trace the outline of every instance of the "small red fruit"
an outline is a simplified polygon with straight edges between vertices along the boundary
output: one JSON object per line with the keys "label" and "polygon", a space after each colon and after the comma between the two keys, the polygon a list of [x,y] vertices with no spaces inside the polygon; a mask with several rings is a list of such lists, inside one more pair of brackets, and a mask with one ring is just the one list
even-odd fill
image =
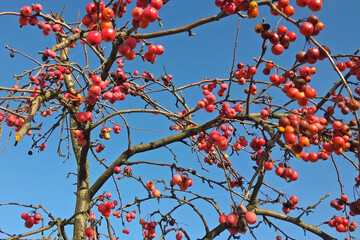
{"label": "small red fruit", "polygon": [[102,40],[101,34],[97,31],[95,30],[93,30],[89,32],[86,39],[89,44],[89,45],[93,46],[97,46],[100,45],[100,44]]}
{"label": "small red fruit", "polygon": [[89,227],[85,229],[85,235],[90,238],[91,237],[94,235],[94,230],[90,227]]}
{"label": "small red fruit", "polygon": [[245,216],[245,219],[248,224],[253,224],[257,222],[257,216],[254,212],[248,211]]}
{"label": "small red fruit", "polygon": [[102,28],[101,35],[102,39],[106,42],[112,42],[115,38],[115,34],[116,34],[115,30],[111,27],[107,27],[103,29]]}
{"label": "small red fruit", "polygon": [[275,55],[279,55],[283,53],[284,49],[283,45],[282,45],[278,43],[274,45],[273,45],[271,49],[272,53]]}
{"label": "small red fruit", "polygon": [[322,6],[322,0],[310,0],[308,4],[309,9],[313,11],[317,11],[321,10]]}
{"label": "small red fruit", "polygon": [[313,33],[314,29],[314,25],[312,23],[308,22],[304,22],[300,27],[300,31],[302,35],[303,34],[305,36],[309,36]]}
{"label": "small red fruit", "polygon": [[148,22],[154,22],[158,17],[158,10],[157,12],[156,8],[152,7],[148,7],[146,8],[145,8],[143,12],[143,16],[144,20],[146,20]]}
{"label": "small red fruit", "polygon": [[180,240],[184,237],[183,236],[182,232],[178,232],[176,235],[176,239],[179,240]]}

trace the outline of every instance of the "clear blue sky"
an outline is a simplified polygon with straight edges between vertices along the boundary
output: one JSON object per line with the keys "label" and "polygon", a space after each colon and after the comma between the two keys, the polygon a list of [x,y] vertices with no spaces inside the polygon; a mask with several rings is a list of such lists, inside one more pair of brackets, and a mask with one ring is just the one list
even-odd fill
{"label": "clear blue sky", "polygon": [[[73,156],[64,163],[65,158],[59,158],[57,152],[59,134],[57,131],[51,138],[45,151],[31,156],[27,154],[31,146],[31,141],[24,139],[14,148],[13,133],[0,160],[0,202],[14,202],[26,204],[42,205],[56,217],[67,218],[74,212],[76,178],[72,175],[67,178],[69,172],[76,172]],[[165,47],[165,53],[158,57],[155,64],[145,63],[138,59],[132,62],[124,62],[126,71],[147,70],[158,76],[164,72],[164,66],[168,74],[173,74],[175,86],[179,86],[209,78],[228,78],[231,67],[238,16],[230,16],[224,19],[194,29],[195,36],[190,37],[186,33],[150,40]],[[322,161],[312,164],[293,159],[291,166],[299,172],[299,181],[287,184],[272,172],[267,175],[265,180],[286,194],[299,196],[299,207],[306,207],[314,204],[327,193],[332,194],[310,216],[303,219],[311,224],[321,223],[340,213],[328,207],[330,200],[340,196],[335,170],[330,161]],[[0,16],[0,28],[2,32],[0,40],[0,54],[1,86],[11,87],[14,83],[13,74],[19,74],[34,67],[33,63],[21,56],[9,57],[9,51],[4,48],[5,44],[41,61],[41,56],[36,53],[56,44],[53,36],[44,36],[37,27],[26,26],[20,29],[17,16]],[[323,9],[316,14],[325,25],[325,29],[316,37],[317,41],[330,47],[333,54],[343,53],[350,54],[359,48],[358,13],[360,2],[355,0],[346,1],[323,1]],[[168,29],[185,25],[202,18],[217,14],[219,10],[212,1],[171,0],[158,14],[162,17],[163,29]],[[236,57],[236,61],[254,65],[253,57],[259,57],[262,40],[253,30],[263,17],[273,28],[280,17],[271,17],[268,7],[261,7],[259,17],[255,19],[241,19]],[[159,130],[155,131],[132,130],[133,144],[150,141],[169,135],[169,125],[163,117],[131,115],[127,119],[132,127]],[[49,7],[54,12],[60,12],[65,5],[64,19],[69,22],[75,22],[79,12],[82,19],[87,1],[67,1],[38,1],[42,4],[44,13],[49,13]],[[27,231],[19,215],[27,209],[19,207],[0,206],[0,229],[10,233],[18,233]],[[274,60],[283,67],[291,67],[295,58],[295,53],[307,48],[305,39],[294,26],[282,20],[280,24],[286,25],[290,31],[295,31],[299,37],[281,56],[273,56],[269,50],[264,59]],[[337,79],[326,61],[316,65],[318,70],[311,83],[320,95],[327,91]],[[201,171],[196,156],[179,144],[173,144],[181,166],[193,168],[210,177],[217,177],[217,168],[213,166],[211,174]],[[217,199],[223,212],[229,213],[230,198],[226,192],[210,189],[198,179],[194,179],[193,190]],[[120,135],[112,135],[112,139],[106,142],[107,147],[100,156],[111,161],[125,149],[126,135],[123,130]],[[356,173],[344,159],[336,158],[346,194],[353,200],[354,196],[352,187]],[[196,232],[201,221],[193,215],[184,219],[185,215],[192,214],[190,208],[175,214],[181,227],[188,229],[193,239],[200,236]],[[140,192],[139,197],[145,197],[146,193],[137,182],[123,179],[119,184],[124,202],[133,200],[135,195]],[[170,180],[171,171],[158,168],[134,167],[134,174],[144,179],[161,179]],[[247,177],[251,176],[253,163],[247,153],[230,157],[236,169]],[[150,153],[137,155],[132,160],[154,160],[172,162],[172,155],[166,150],[157,150]],[[132,233],[127,237],[120,232],[123,228],[119,220],[114,220],[114,226],[119,233],[120,239],[139,239],[138,215],[134,222],[125,225]],[[305,236],[300,228],[274,221],[276,225],[296,239],[317,239],[310,232]],[[0,12],[17,12],[21,7],[33,3],[29,1],[7,1],[0,5]],[[144,215],[160,208],[165,211],[175,204],[165,200],[158,203],[155,199],[145,206],[150,210],[144,210]],[[196,202],[209,220],[210,229],[218,224],[216,213],[209,206]],[[200,87],[184,93],[190,106],[195,106],[202,96]],[[261,229],[256,229],[255,235],[260,239],[275,239],[277,233],[262,225]],[[91,182],[105,169],[90,157]],[[179,111],[174,106],[175,101],[169,100],[167,95],[154,94],[152,98],[158,98],[163,104],[174,112]],[[82,47],[78,46],[70,52],[70,61],[84,62]],[[312,14],[309,9],[296,7],[294,19],[302,19]],[[119,109],[142,106],[129,96],[129,102],[116,105]],[[345,238],[345,234],[340,234],[326,226],[319,228],[340,239]],[[9,132],[6,126],[2,133],[0,144],[1,150],[5,146]],[[125,16],[118,21],[119,25],[126,22],[135,4],[134,0]],[[162,29],[154,22],[148,29],[139,32],[160,31]],[[201,124],[211,115],[202,112],[196,116]],[[100,190],[115,193],[113,184],[109,182]],[[284,104],[285,100],[277,92],[274,96],[276,104]],[[91,53],[90,69],[98,66],[98,62]],[[281,204],[266,206],[281,212]],[[36,123],[50,119],[55,120],[55,116],[45,119],[39,116]],[[267,81],[268,77],[258,73],[259,80]],[[226,239],[229,234],[226,230],[218,239]],[[242,239],[253,239],[248,232]],[[359,236],[360,230],[356,229],[352,236]],[[243,90],[239,90],[239,99],[244,97]],[[7,94],[0,90],[0,98]],[[350,219],[354,221],[360,221],[357,216]],[[105,52],[112,46],[108,44]],[[61,149],[66,152],[65,144]],[[0,239],[7,236],[0,234]],[[289,215],[297,216],[298,212]],[[25,84],[26,78],[20,83]],[[289,2],[295,5],[295,0]]]}

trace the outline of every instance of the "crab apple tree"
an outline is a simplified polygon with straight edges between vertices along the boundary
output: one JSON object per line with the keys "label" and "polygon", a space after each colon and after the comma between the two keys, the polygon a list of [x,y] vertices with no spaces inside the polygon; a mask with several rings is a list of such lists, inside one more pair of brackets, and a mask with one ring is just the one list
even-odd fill
{"label": "crab apple tree", "polygon": [[0,170],[1,184],[0,223],[0,238],[59,239],[91,240],[102,239],[265,239],[353,239],[360,235],[357,226],[360,213],[360,166],[359,141],[360,77],[359,32],[355,21],[349,21],[346,16],[356,16],[360,3],[355,1],[349,3],[315,0],[217,0],[206,4],[201,1],[145,0],[90,0],[86,1],[43,1],[35,2],[15,1],[4,4],[0,13],[2,31],[0,101],[0,139],[1,153]]}

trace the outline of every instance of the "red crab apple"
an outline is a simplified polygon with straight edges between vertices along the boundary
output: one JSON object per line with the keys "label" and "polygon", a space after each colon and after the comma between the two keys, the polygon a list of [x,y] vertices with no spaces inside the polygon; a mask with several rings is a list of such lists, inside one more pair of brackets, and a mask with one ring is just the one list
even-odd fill
{"label": "red crab apple", "polygon": [[150,7],[145,8],[143,12],[143,19],[147,21],[148,22],[154,22],[158,17],[158,10],[157,12],[156,8],[150,6]]}
{"label": "red crab apple", "polygon": [[250,211],[246,213],[245,218],[246,222],[249,224],[253,224],[257,222],[257,215],[253,212]]}
{"label": "red crab apple", "polygon": [[226,223],[230,226],[232,227],[236,227],[238,222],[238,217],[234,214],[232,213],[226,216]]}
{"label": "red crab apple", "polygon": [[118,50],[120,54],[120,55],[125,56],[129,55],[131,52],[131,47],[126,43],[124,43],[120,45],[118,49]]}
{"label": "red crab apple", "polygon": [[157,46],[156,44],[155,54],[158,55],[162,55],[164,52],[164,47],[162,45],[158,44]]}
{"label": "red crab apple", "polygon": [[33,11],[38,12],[36,13],[40,13],[42,10],[42,5],[38,3],[36,4],[34,4],[33,7]]}
{"label": "red crab apple", "polygon": [[27,213],[22,213],[21,216],[22,219],[25,220],[29,217]]}
{"label": "red crab apple", "polygon": [[226,218],[227,218],[225,214],[221,214],[219,218],[219,223],[221,224],[225,224],[226,222]]}
{"label": "red crab apple", "polygon": [[76,115],[76,119],[80,122],[83,122],[87,121],[86,116],[84,112],[80,112]]}
{"label": "red crab apple", "polygon": [[25,6],[21,8],[20,11],[20,12],[23,16],[28,17],[30,16],[32,12],[32,8],[29,6]]}
{"label": "red crab apple", "polygon": [[122,170],[120,166],[116,166],[115,168],[114,166],[114,172],[115,174],[119,174]]}
{"label": "red crab apple", "polygon": [[113,128],[115,134],[119,134],[121,129],[122,128],[118,125],[115,125]]}
{"label": "red crab apple", "polygon": [[308,5],[309,1],[310,0],[296,0],[296,4],[300,7],[306,7]]}
{"label": "red crab apple", "polygon": [[179,184],[177,183],[182,182],[182,179],[180,175],[179,174],[175,174],[172,178],[172,180],[174,184]]}
{"label": "red crab apple", "polygon": [[93,117],[93,116],[92,112],[88,111],[86,112],[85,113],[86,121],[91,121]]}
{"label": "red crab apple", "polygon": [[156,189],[155,188],[152,192],[152,195],[155,197],[160,197],[161,193],[160,190]]}
{"label": "red crab apple", "polygon": [[176,235],[176,240],[181,240],[183,238],[183,234],[180,232],[179,231]]}
{"label": "red crab apple", "polygon": [[93,30],[89,32],[86,39],[88,43],[92,46],[96,46],[100,45],[100,44],[102,40],[101,34],[97,31],[95,30]]}
{"label": "red crab apple", "polygon": [[272,53],[275,55],[281,55],[283,53],[284,49],[283,45],[279,44],[281,43],[276,43],[278,44],[273,45],[271,49]]}
{"label": "red crab apple", "polygon": [[304,22],[300,27],[300,33],[304,35],[305,36],[309,36],[313,33],[314,29],[314,25],[312,23],[308,22]]}
{"label": "red crab apple", "polygon": [[114,29],[111,27],[107,27],[103,29],[102,30],[101,35],[102,39],[106,42],[112,42],[115,38],[115,33],[116,33]]}
{"label": "red crab apple", "polygon": [[28,24],[29,22],[29,18],[24,16],[20,16],[19,19],[19,24],[22,26],[24,26]]}
{"label": "red crab apple", "polygon": [[85,235],[90,238],[91,237],[93,236],[94,232],[94,230],[90,227],[89,227],[85,229]]}
{"label": "red crab apple", "polygon": [[151,0],[150,5],[156,9],[158,10],[162,8],[161,7],[163,6],[163,0]]}
{"label": "red crab apple", "polygon": [[143,12],[144,12],[143,8],[139,7],[135,7],[132,12],[132,17],[136,20],[141,20],[143,16]]}
{"label": "red crab apple", "polygon": [[317,11],[321,10],[322,6],[322,0],[310,0],[308,4],[309,9],[313,11]]}
{"label": "red crab apple", "polygon": [[41,214],[39,213],[35,213],[34,218],[36,220],[40,220],[41,218]]}

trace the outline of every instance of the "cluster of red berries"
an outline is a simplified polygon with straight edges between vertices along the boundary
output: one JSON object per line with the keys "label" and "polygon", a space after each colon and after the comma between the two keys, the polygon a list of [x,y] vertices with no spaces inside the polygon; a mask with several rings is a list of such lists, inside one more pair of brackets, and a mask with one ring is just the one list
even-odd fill
{"label": "cluster of red berries", "polygon": [[177,185],[181,188],[179,189],[183,191],[187,190],[187,188],[192,186],[193,184],[193,180],[189,177],[187,173],[182,173],[181,175],[179,174],[175,174],[170,181],[170,185],[173,186]]}
{"label": "cluster of red berries", "polygon": [[166,0],[151,0],[150,3],[150,7],[149,5],[149,1],[147,0],[137,0],[136,5],[136,6],[138,6],[133,9],[132,14],[133,19],[132,24],[135,27],[139,27],[144,29],[148,27],[149,23],[155,22],[157,20],[158,16],[158,12],[162,7],[164,2],[168,1]]}
{"label": "cluster of red berries", "polygon": [[103,139],[108,140],[110,137],[109,131],[110,133],[112,130],[111,128],[103,127],[101,129],[101,133],[99,135],[100,138]]}
{"label": "cluster of red berries", "polygon": [[257,216],[254,212],[250,211],[248,211],[246,207],[242,205],[237,207],[236,212],[228,214],[229,215],[221,214],[219,218],[219,223],[226,226],[229,232],[234,235],[238,233],[244,233],[246,232],[248,228],[248,224],[255,224],[257,221]]}
{"label": "cluster of red berries", "polygon": [[228,161],[228,155],[226,154],[222,154],[222,155],[225,160],[221,161],[218,161],[218,158],[215,151],[211,152],[210,151],[209,155],[204,158],[204,162],[209,164],[210,165],[215,164],[213,163],[217,164],[217,167],[221,169],[224,167],[227,169],[232,165],[232,163],[229,159]]}
{"label": "cluster of red berries", "polygon": [[154,63],[156,60],[156,55],[162,55],[164,51],[164,47],[163,46],[159,44],[157,45],[152,44],[148,46],[148,50],[146,51],[144,55],[144,59],[149,62]]}
{"label": "cluster of red berries", "polygon": [[[41,4],[33,4],[32,7],[28,6],[25,6],[20,9],[20,13],[21,15],[19,18],[20,27],[29,24],[33,26],[37,25],[39,29],[43,30],[43,34],[46,36],[50,34],[51,31],[58,33],[65,34],[63,27],[60,24],[41,21],[38,21],[37,17],[42,10],[42,8]],[[70,45],[71,48],[75,45]],[[36,12],[33,14],[32,16],[32,12]]]}
{"label": "cluster of red berries", "polygon": [[157,223],[153,221],[149,222],[146,222],[144,219],[140,219],[139,223],[145,231],[143,233],[145,237],[145,238],[150,240],[156,237],[156,233],[155,230]]}
{"label": "cluster of red berries", "polygon": [[[37,24],[38,28],[42,30],[43,30],[43,35],[48,36],[52,30],[54,33],[58,33],[65,34],[63,27],[60,24],[47,22],[41,21],[40,20]],[[75,46],[74,44],[70,44],[69,47],[73,47]],[[29,22],[32,26],[33,24],[32,25],[30,20]],[[31,18],[30,19],[31,21]]]}
{"label": "cluster of red berries", "polygon": [[240,187],[241,187],[243,183],[242,182],[240,179],[236,180],[234,179],[233,179],[229,180],[229,181],[231,188]]}
{"label": "cluster of red berries", "polygon": [[217,146],[218,147],[220,151],[226,151],[228,147],[228,138],[225,134],[221,135],[219,131],[215,130],[213,130],[207,135],[203,133],[204,132],[199,133],[197,140],[198,149],[201,150],[206,151],[204,152],[209,153],[215,151],[215,146]]}
{"label": "cluster of red berries", "polygon": [[22,219],[25,220],[25,227],[27,228],[31,228],[34,224],[38,224],[40,222],[41,218],[41,214],[39,213],[35,213],[32,215],[30,215],[26,213],[22,213],[21,216]]}
{"label": "cluster of red berries", "polygon": [[101,77],[98,75],[92,75],[91,78],[94,85],[92,85],[89,89],[88,94],[86,97],[86,101],[91,105],[95,105],[95,103],[99,100],[99,96],[101,95],[102,90],[105,90],[107,86],[108,88],[109,82],[107,81],[102,81]]}
{"label": "cluster of red berries", "polygon": [[[278,2],[274,4],[277,9],[281,12],[283,12],[286,16],[291,17],[295,12],[295,8],[291,5],[290,4],[289,0],[279,0]],[[279,14],[277,12],[270,8],[270,13],[275,16],[278,16]]]}
{"label": "cluster of red berries", "polygon": [[312,36],[316,36],[324,29],[324,25],[323,23],[319,21],[318,17],[314,15],[310,15],[307,19],[307,21],[301,24],[299,29],[301,34],[307,37]]}
{"label": "cluster of red berries", "polygon": [[92,121],[93,116],[92,112],[88,111],[86,112],[81,112],[77,113],[76,117],[77,121],[81,122]]}
{"label": "cluster of red berries", "polygon": [[[251,154],[251,159],[254,161],[256,161],[256,163],[259,167],[263,154],[264,154],[264,150],[262,149],[257,150],[256,152]],[[264,162],[264,166],[265,170],[272,170],[274,166],[273,162],[268,160],[267,160]]]}
{"label": "cluster of red berries", "polygon": [[230,15],[234,13],[238,10],[243,11],[247,11],[247,14],[249,18],[256,18],[259,14],[257,2],[253,1],[243,0],[215,0],[215,5],[225,11],[226,14]]}
{"label": "cluster of red berries", "polygon": [[[332,95],[332,100],[337,103],[335,106],[338,107],[343,115],[347,115],[350,111],[357,111],[359,108],[360,110],[360,102],[355,99],[351,100],[347,97],[343,97],[340,93],[338,96],[336,92],[335,91]],[[335,110],[334,106],[329,106],[327,109],[328,112],[324,113],[327,114],[323,116],[326,116],[328,119],[333,113],[334,115]],[[358,92],[360,90],[359,88]],[[356,93],[356,88],[355,91]]]}
{"label": "cluster of red berries", "polygon": [[56,58],[56,53],[50,49],[48,47],[45,51],[43,57],[42,55],[42,60],[45,61],[49,58],[48,57],[52,58]]}
{"label": "cluster of red berries", "polygon": [[350,215],[354,216],[356,215],[360,215],[360,198],[359,198],[355,201],[350,203]]}
{"label": "cluster of red berries", "polygon": [[89,104],[94,105],[100,98],[100,94],[103,100],[107,100],[112,104],[117,101],[121,101],[126,99],[126,95],[129,94],[136,96],[143,91],[144,87],[139,85],[135,83],[134,86],[134,90],[131,89],[131,85],[129,81],[127,81],[128,77],[121,69],[124,65],[121,59],[117,59],[117,63],[119,67],[116,70],[116,72],[112,72],[111,75],[116,85],[102,94],[102,91],[106,89],[110,85],[108,80],[103,81],[99,75],[92,75],[91,77],[93,84],[89,89],[88,96],[87,94],[86,100]]}
{"label": "cluster of red berries", "polygon": [[350,205],[350,201],[348,199],[347,195],[341,195],[341,197],[331,201],[330,204],[330,206],[334,208],[338,211],[342,210],[343,209],[345,205]]}
{"label": "cluster of red berries", "polygon": [[[353,57],[352,59],[345,62],[339,62],[337,63],[337,67],[341,72],[345,71],[346,68],[350,69],[350,74],[352,75],[356,75],[358,81],[359,79],[360,81],[360,59],[357,57]],[[360,88],[356,88],[355,91],[359,96],[360,94]]]}
{"label": "cluster of red berries", "polygon": [[160,197],[161,195],[161,194],[160,190],[156,189],[155,190],[155,186],[152,180],[148,180],[145,187],[146,187],[147,190],[152,191],[152,196],[155,197]]}
{"label": "cluster of red berries", "polygon": [[47,146],[48,145],[44,142],[40,145],[39,150],[39,151],[43,151]]}
{"label": "cluster of red berries", "polygon": [[[319,140],[319,135],[323,131],[324,127],[327,123],[327,120],[324,118],[319,118],[309,113],[307,113],[302,120],[297,114],[292,114],[289,118],[285,117],[281,117],[279,120],[279,130],[283,132],[284,140],[291,148],[296,157],[299,158],[301,157],[304,161],[308,161],[315,162],[319,159],[319,153],[309,153],[303,152],[303,147],[309,147],[310,143],[314,144],[318,144]],[[320,157],[324,160],[326,160],[325,155]]]}
{"label": "cluster of red berries", "polygon": [[[24,26],[28,24],[35,26],[38,22],[38,18],[37,20],[36,14],[40,13],[42,10],[42,5],[40,4],[33,4],[32,7],[28,6],[25,6],[20,9],[20,13],[19,22],[21,26]],[[31,15],[34,10],[35,13],[32,17]]]}
{"label": "cluster of red berries", "polygon": [[77,139],[78,144],[82,146],[85,146],[87,144],[87,140],[85,138],[84,132],[80,130],[76,130],[78,129],[74,130],[73,131],[73,135],[75,139]]}
{"label": "cluster of red berries", "polygon": [[168,75],[164,75],[160,78],[163,80],[163,84],[166,86],[171,86],[172,84],[171,79],[172,81],[173,77],[171,74],[166,74]]}
{"label": "cluster of red berries", "polygon": [[[70,104],[74,106],[79,106],[83,103],[83,99],[81,95],[82,94],[74,94],[70,93],[66,93],[65,92],[64,97],[69,100],[69,104]],[[39,87],[38,85],[37,87]]]}
{"label": "cluster of red berries", "polygon": [[[99,31],[95,30],[88,32],[86,39],[89,45],[96,46],[100,45],[103,39],[106,42],[112,42],[115,38],[116,33],[112,26],[111,20],[114,16],[114,10],[109,7],[105,7],[105,3],[102,1],[100,1],[99,6],[100,10],[98,15],[98,10],[95,3],[89,3],[85,9],[87,13],[83,18],[82,21],[83,24],[90,29],[95,27],[98,22],[101,30],[101,34]],[[77,28],[74,33],[78,32]]]}
{"label": "cluster of red berries", "polygon": [[351,231],[355,231],[356,227],[357,227],[357,223],[355,222],[351,222],[350,224],[350,220],[347,218],[342,217],[338,216],[337,216],[328,221],[328,225],[331,227],[335,227],[338,232],[347,232],[348,230]]}
{"label": "cluster of red berries", "polygon": [[134,210],[130,213],[126,213],[126,216],[125,214],[127,222],[131,222],[134,218],[135,220],[136,214],[136,210]]}
{"label": "cluster of red berries", "polygon": [[102,215],[106,217],[110,216],[111,212],[111,210],[115,208],[115,207],[118,203],[117,200],[111,201],[107,201],[107,202],[104,200],[108,200],[110,199],[112,194],[110,192],[106,193],[106,196],[105,196],[102,194],[98,196],[98,200],[102,201],[104,202],[98,205],[98,210]]}
{"label": "cluster of red berries", "polygon": [[258,151],[262,148],[261,147],[265,146],[266,142],[264,138],[253,138],[249,145],[253,150],[257,152]]}
{"label": "cluster of red berries", "polygon": [[[296,61],[302,64],[305,63],[311,64],[315,64],[317,61],[318,60],[322,61],[323,60],[326,58],[326,52],[330,54],[331,52],[331,51],[327,46],[323,45],[322,47],[325,51],[316,47],[312,47],[310,48],[305,52],[306,51],[301,51],[296,54]],[[314,74],[316,71],[316,69],[312,69],[312,71],[310,75]]]}
{"label": "cluster of red berries", "polygon": [[101,143],[100,143],[96,146],[95,151],[98,153],[102,152],[105,148],[105,145]]}
{"label": "cluster of red berries", "polygon": [[116,13],[118,18],[122,18],[123,14],[127,11],[126,6],[132,2],[132,0],[118,0],[114,2],[112,8],[113,12]]}
{"label": "cluster of red berries", "polygon": [[[33,90],[40,90],[39,86],[42,84],[42,87],[45,88],[49,85],[53,84],[53,83],[57,84],[60,81],[64,79],[64,74],[71,74],[71,72],[65,67],[57,65],[56,67],[48,67],[47,66],[46,71],[39,71],[37,75],[39,76],[37,77],[31,74],[29,77],[29,81],[30,79],[31,83],[36,85],[36,88],[33,88]],[[40,93],[32,93],[31,97],[35,97]],[[67,99],[68,97],[64,95]],[[47,49],[48,50],[52,52],[51,50]],[[46,50],[45,53],[47,52]]]}
{"label": "cluster of red berries", "polygon": [[[251,79],[257,72],[257,68],[254,66],[248,66],[247,70],[245,67],[246,67],[245,64],[240,62],[240,63],[237,64],[237,70],[234,71],[234,77],[236,78],[239,85],[245,85],[246,81]],[[250,93],[253,95],[257,93],[255,92]],[[253,86],[255,86],[254,84]],[[256,92],[256,89],[255,90]]]}
{"label": "cluster of red berries", "polygon": [[239,151],[240,149],[241,151],[242,147],[246,147],[248,144],[248,142],[244,136],[240,136],[238,140],[237,139],[234,145],[233,145],[235,150]]}
{"label": "cluster of red berries", "polygon": [[201,109],[204,107],[207,112],[212,112],[215,110],[215,106],[213,104],[216,100],[216,98],[214,94],[212,92],[217,86],[218,84],[215,80],[214,82],[206,85],[206,84],[202,86],[203,91],[201,92],[207,97],[205,98],[204,98],[197,103],[197,107]]}
{"label": "cluster of red berries", "polygon": [[[224,136],[226,135],[221,135],[219,131],[214,130],[209,133],[206,143],[208,145],[208,149],[212,149],[213,148],[215,144],[219,149],[221,151],[226,151],[228,147],[228,137]],[[199,151],[200,149],[201,151],[200,146],[199,145]],[[202,150],[206,150],[207,149],[202,149]]]}
{"label": "cluster of red berries", "polygon": [[275,55],[279,55],[283,53],[284,49],[286,49],[290,46],[290,42],[294,42],[297,38],[297,36],[295,32],[288,32],[288,30],[286,26],[279,26],[276,32],[272,32],[268,29],[270,29],[270,25],[265,23],[263,23],[258,25],[255,28],[255,32],[260,34],[261,32],[261,37],[265,40],[269,40],[269,42],[274,45],[271,48],[272,53]]}
{"label": "cluster of red berries", "polygon": [[132,60],[135,58],[136,54],[134,50],[132,49],[135,49],[137,45],[137,43],[141,41],[141,39],[127,38],[124,43],[120,44],[118,50],[121,56],[124,56],[126,60]]}
{"label": "cluster of red berries", "polygon": [[278,167],[275,170],[275,174],[282,178],[283,178],[290,181],[296,181],[298,178],[298,172],[294,170],[289,166],[285,166],[285,165],[286,164],[280,163]]}
{"label": "cluster of red berries", "polygon": [[300,7],[304,7],[308,6],[308,7],[310,10],[315,12],[321,10],[322,6],[322,0],[296,0],[296,4]]}
{"label": "cluster of red berries", "polygon": [[6,122],[7,126],[12,127],[16,126],[15,127],[15,131],[18,132],[24,123],[24,119],[22,118],[18,118],[14,115],[13,114],[9,114],[6,118]]}
{"label": "cluster of red berries", "polygon": [[[206,97],[201,100],[197,103],[197,107],[201,109],[205,107],[205,111],[209,112],[213,112],[215,109],[215,105],[212,103],[215,103],[216,99],[215,95],[211,92],[217,87],[218,83],[215,80],[214,82],[207,85],[202,85],[203,93]],[[243,108],[241,104],[236,104],[233,108],[227,103],[223,103],[223,104],[220,110],[219,108],[219,113],[221,117],[227,118],[231,118],[235,117],[237,112],[240,112]],[[225,90],[228,89],[228,85],[226,83],[222,83],[221,85],[220,83],[220,90],[216,93],[221,97],[225,95]]]}
{"label": "cluster of red berries", "polygon": [[221,110],[219,110],[219,115],[224,118],[234,118],[236,116],[237,112],[240,112],[243,108],[242,109],[242,105],[239,104],[234,106],[234,108],[230,107],[230,104],[226,103],[223,103],[221,107]]}
{"label": "cluster of red berries", "polygon": [[283,206],[282,211],[286,214],[287,214],[292,210],[296,209],[296,205],[298,202],[298,198],[295,196],[291,196],[289,200],[286,201],[288,202],[283,203]]}

